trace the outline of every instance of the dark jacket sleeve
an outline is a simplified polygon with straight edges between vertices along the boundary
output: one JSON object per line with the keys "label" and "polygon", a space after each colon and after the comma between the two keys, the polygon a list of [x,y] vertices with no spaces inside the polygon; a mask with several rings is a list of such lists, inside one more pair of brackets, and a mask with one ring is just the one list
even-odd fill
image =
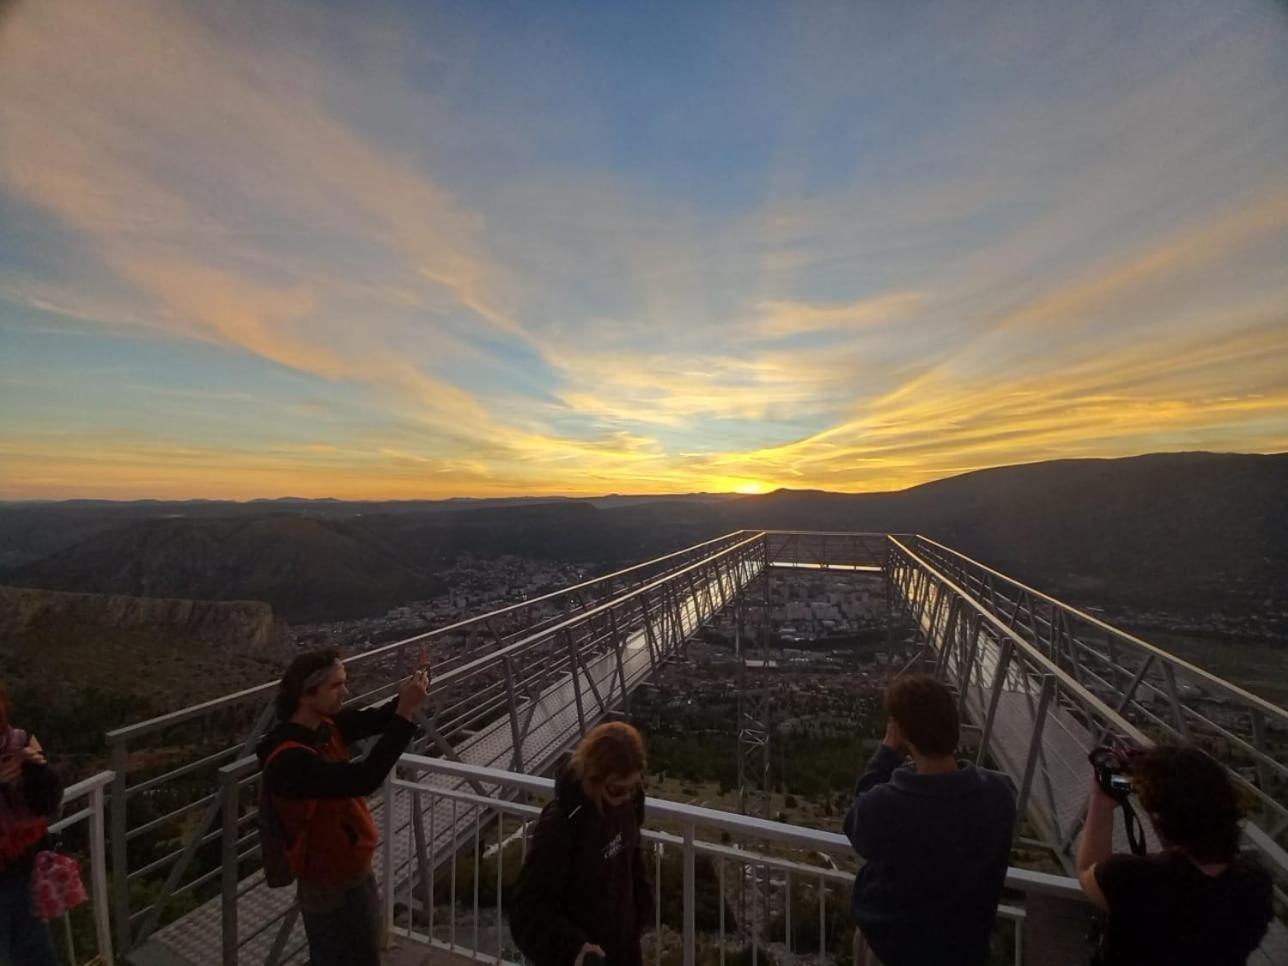
{"label": "dark jacket sleeve", "polygon": [[365,738],[384,733],[390,725],[399,719],[395,712],[398,700],[396,696],[383,705],[370,709],[347,709],[341,711],[332,718],[346,744],[352,744]]}
{"label": "dark jacket sleeve", "polygon": [[26,761],[22,767],[23,798],[32,812],[48,818],[56,814],[61,804],[64,785],[56,769],[47,764],[41,765]]}
{"label": "dark jacket sleeve", "polygon": [[288,748],[273,758],[266,771],[266,778],[270,792],[288,799],[337,799],[368,796],[376,790],[404,751],[416,731],[413,723],[395,715],[375,747],[362,760],[347,762],[326,762],[315,752],[302,748]]}
{"label": "dark jacket sleeve", "polygon": [[511,932],[517,946],[535,966],[572,966],[583,944],[589,940],[564,913],[561,904],[572,868],[573,829],[557,798],[545,806],[537,823],[508,911]]}
{"label": "dark jacket sleeve", "polygon": [[883,851],[883,846],[889,842],[888,829],[882,828],[881,814],[885,811],[881,787],[889,782],[895,768],[902,763],[904,756],[882,743],[869,761],[857,784],[855,800],[845,818],[843,828],[857,854],[866,859],[879,859]]}

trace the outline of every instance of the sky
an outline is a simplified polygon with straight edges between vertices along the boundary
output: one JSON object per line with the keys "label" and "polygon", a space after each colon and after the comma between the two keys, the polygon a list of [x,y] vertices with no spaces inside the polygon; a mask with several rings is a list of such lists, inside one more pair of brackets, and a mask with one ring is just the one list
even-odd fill
{"label": "sky", "polygon": [[1282,0],[770,3],[414,2],[311,0],[0,0],[0,499],[326,497],[376,499],[820,488],[853,492],[900,488],[990,465],[1166,451],[1288,451],[1288,6]]}

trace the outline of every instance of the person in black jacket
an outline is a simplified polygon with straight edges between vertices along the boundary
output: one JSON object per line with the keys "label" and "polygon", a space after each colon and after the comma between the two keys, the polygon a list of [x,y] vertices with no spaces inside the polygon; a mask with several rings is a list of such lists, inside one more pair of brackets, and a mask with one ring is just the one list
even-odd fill
{"label": "person in black jacket", "polygon": [[[886,706],[889,717],[885,737],[859,781],[854,802],[845,819],[844,830],[864,864],[857,875],[852,898],[853,918],[883,966],[980,966],[988,960],[991,930],[1006,874],[1016,812],[1015,788],[1007,776],[953,758],[960,732],[956,700],[943,684],[924,674],[898,677],[887,693]],[[899,767],[907,756],[912,758],[913,768]]]}
{"label": "person in black jacket", "polygon": [[47,762],[43,749],[35,737],[11,725],[7,695],[0,685],[0,963],[22,966],[55,966],[56,960],[48,925],[33,914],[31,876],[35,855],[47,845],[47,821],[58,811],[62,795],[62,784]]}
{"label": "person in black jacket", "polygon": [[[340,709],[347,695],[347,672],[334,649],[304,653],[294,660],[281,681],[277,701],[279,724],[257,747],[271,806],[277,813],[287,840],[287,858],[297,881],[297,891],[313,966],[379,966],[380,918],[378,895],[370,864],[379,836],[365,799],[381,786],[416,731],[411,717],[425,698],[431,678],[423,651],[416,671],[402,686],[397,696],[378,709]],[[380,734],[375,746],[362,760],[350,761],[350,744]]]}
{"label": "person in black jacket", "polygon": [[1160,745],[1133,756],[1130,763],[1133,791],[1148,814],[1163,849],[1151,855],[1111,854],[1114,812],[1119,803],[1103,791],[1093,774],[1087,816],[1077,856],[1078,878],[1088,898],[1109,916],[1098,961],[1111,966],[1231,966],[1244,963],[1262,941],[1273,915],[1273,881],[1253,858],[1239,853],[1242,813],[1239,793],[1224,766],[1191,745]]}
{"label": "person in black jacket", "polygon": [[619,721],[598,725],[586,735],[557,779],[554,799],[545,806],[536,825],[508,914],[512,937],[533,966],[582,966],[588,954],[602,956],[608,966],[642,966],[640,937],[652,918],[653,903],[641,846],[640,828],[644,810],[643,777],[645,758],[642,736],[632,727]]}

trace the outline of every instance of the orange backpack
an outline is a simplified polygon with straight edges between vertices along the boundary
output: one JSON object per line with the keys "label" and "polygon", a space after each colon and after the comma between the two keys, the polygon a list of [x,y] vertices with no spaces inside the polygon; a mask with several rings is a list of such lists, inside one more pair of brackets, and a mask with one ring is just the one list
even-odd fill
{"label": "orange backpack", "polygon": [[[266,881],[286,885],[298,878],[326,884],[339,885],[351,883],[368,870],[378,841],[377,827],[363,798],[325,799],[290,799],[269,793],[265,782],[261,782],[261,802],[267,801],[267,808],[261,805],[261,830],[270,827],[269,835],[262,836]],[[323,761],[346,762],[350,756],[337,728],[332,726],[327,744],[320,750]],[[278,746],[265,761],[265,769],[277,754],[290,747],[301,747],[317,755],[319,750],[301,743],[288,741]],[[274,878],[268,879],[271,866]]]}

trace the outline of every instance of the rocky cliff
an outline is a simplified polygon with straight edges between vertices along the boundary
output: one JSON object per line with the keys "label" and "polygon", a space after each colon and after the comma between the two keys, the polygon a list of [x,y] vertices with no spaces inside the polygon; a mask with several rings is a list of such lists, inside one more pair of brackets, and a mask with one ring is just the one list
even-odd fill
{"label": "rocky cliff", "polygon": [[182,638],[194,638],[218,648],[242,654],[272,653],[291,641],[291,632],[285,621],[275,617],[269,604],[255,601],[208,601],[65,592],[38,589],[0,586],[0,640],[32,633],[53,620],[70,621],[78,625],[116,631],[167,630]]}

